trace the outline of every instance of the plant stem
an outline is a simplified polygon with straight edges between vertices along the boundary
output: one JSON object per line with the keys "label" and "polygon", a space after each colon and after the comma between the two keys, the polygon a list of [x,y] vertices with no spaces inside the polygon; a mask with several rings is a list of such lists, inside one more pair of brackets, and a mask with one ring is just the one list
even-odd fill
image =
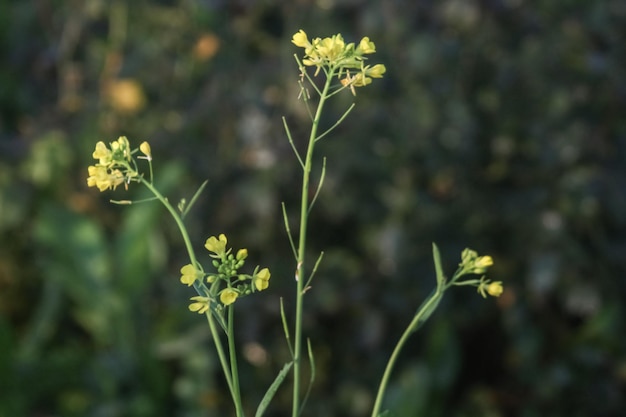
{"label": "plant stem", "polygon": [[[148,188],[161,203],[162,203],[172,216],[178,227],[185,244],[190,260],[191,264],[195,267],[197,264],[197,262],[194,250],[186,228],[182,219],[178,214],[178,213],[165,197],[149,182],[142,178],[141,183]],[[204,293],[199,295],[205,295]]]}
{"label": "plant stem", "polygon": [[294,375],[292,409],[292,417],[297,417],[300,412],[300,390],[301,368],[302,336],[303,296],[304,295],[305,269],[304,265],[305,261],[306,239],[309,204],[309,182],[314,148],[319,124],[322,112],[332,80],[332,72],[326,78],[326,79],[312,124],[303,171],[300,219],[299,242],[297,254],[296,287],[296,309],[294,343]]}
{"label": "plant stem", "polygon": [[234,324],[234,308],[232,305],[228,307],[228,322],[227,326],[228,330],[227,339],[228,337],[228,346],[230,358],[232,385],[232,391],[234,392],[233,399],[235,401],[235,405],[238,417],[243,416],[243,408],[241,402],[241,398],[238,374],[238,370],[235,345]]}
{"label": "plant stem", "polygon": [[[243,417],[243,410],[241,402],[241,396],[239,390],[238,381],[233,381],[231,377],[231,369],[220,340],[220,336],[210,309],[206,314],[212,336],[218,355],[235,407],[237,417]],[[149,182],[142,178],[141,181],[165,207],[169,212],[178,226],[186,247],[191,263],[194,267],[198,264],[189,235],[182,219],[178,213],[165,197]],[[194,286],[199,295],[206,296],[206,294],[202,294],[194,284]],[[229,327],[232,322],[232,316],[229,319]],[[230,343],[231,336],[229,333],[229,348],[231,347]],[[234,353],[231,349],[231,360]],[[228,330],[232,333],[230,326]],[[236,363],[234,367],[236,372]]]}
{"label": "plant stem", "polygon": [[410,335],[416,331],[421,322],[429,318],[424,315],[432,313],[432,306],[438,304],[443,296],[443,291],[435,290],[431,295],[424,303],[405,330],[401,337],[398,341],[393,351],[387,364],[379,386],[371,417],[378,417],[381,409],[383,397],[386,390],[391,373],[399,355]]}
{"label": "plant stem", "polygon": [[243,417],[243,412],[240,395],[238,387],[235,390],[235,384],[231,376],[231,370],[227,359],[216,327],[210,310],[205,313],[210,326],[211,332],[221,365],[235,408],[237,417]]}

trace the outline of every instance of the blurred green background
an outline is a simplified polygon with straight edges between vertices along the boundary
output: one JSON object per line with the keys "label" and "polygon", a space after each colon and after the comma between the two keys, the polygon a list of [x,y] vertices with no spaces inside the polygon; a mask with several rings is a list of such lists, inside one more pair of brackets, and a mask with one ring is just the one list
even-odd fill
{"label": "blurred green background", "polygon": [[[484,300],[469,287],[450,292],[431,321],[412,338],[394,374],[386,402],[400,416],[622,416],[626,407],[626,337],[624,306],[626,279],[626,3],[619,0],[459,0],[425,1],[306,0],[290,1],[162,0],[36,0],[0,2],[0,417],[101,416],[228,416],[233,414],[204,319],[186,310],[191,290],[178,282],[180,267],[189,261],[174,224],[160,205],[115,206],[107,200],[147,197],[139,187],[102,194],[85,186],[94,144],[126,135],[136,147],[144,139],[152,144],[158,186],[174,201],[191,195],[206,178],[210,183],[188,221],[198,249],[208,236],[225,232],[235,248],[248,247],[251,263],[271,267],[271,289],[236,303],[243,391],[250,414],[288,356],[279,316],[279,297],[293,311],[293,264],[279,206],[284,201],[295,225],[301,174],[281,126],[285,115],[300,147],[304,143],[308,125],[298,93],[292,34],[302,28],[312,37],[342,33],[349,42],[369,35],[379,50],[370,61],[387,65],[385,79],[331,102],[325,123],[329,126],[354,99],[358,105],[344,124],[317,148],[328,163],[326,182],[312,216],[311,259],[322,249],[326,255],[306,299],[305,334],[311,337],[317,360],[317,380],[304,416],[367,416],[388,354],[419,304],[435,285],[429,245],[437,241],[450,274],[466,245],[496,260],[489,277],[506,283],[501,298]],[[288,416],[290,394],[287,383],[274,400],[269,417]]]}

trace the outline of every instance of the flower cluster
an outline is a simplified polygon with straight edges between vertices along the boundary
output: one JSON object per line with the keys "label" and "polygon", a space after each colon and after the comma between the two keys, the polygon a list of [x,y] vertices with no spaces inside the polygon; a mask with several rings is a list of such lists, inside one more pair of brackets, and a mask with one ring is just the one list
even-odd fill
{"label": "flower cluster", "polygon": [[[370,84],[373,78],[381,78],[386,71],[386,67],[382,64],[377,64],[372,66],[364,64],[366,54],[372,54],[376,52],[375,44],[367,37],[362,38],[358,45],[351,43],[346,44],[341,34],[337,34],[323,39],[317,38],[309,41],[307,34],[301,30],[292,36],[292,44],[305,49],[305,56],[301,63],[307,66],[313,66],[317,67],[316,75],[322,69],[330,76],[337,74],[343,86],[351,88],[354,94],[354,87],[360,87]],[[350,75],[350,70],[354,70],[354,75]]]}
{"label": "flower cluster", "polygon": [[[477,252],[466,248],[462,253],[458,271],[455,276],[458,277],[470,274],[483,274],[487,272],[487,269],[493,265],[493,260],[491,256],[478,256]],[[478,291],[485,299],[488,295],[498,297],[503,293],[503,286],[501,281],[492,281],[483,276],[479,279],[456,282],[455,285],[469,285],[476,286]]]}
{"label": "flower cluster", "polygon": [[[108,147],[101,141],[97,142],[95,149],[92,155],[94,159],[99,160],[96,164],[88,167],[88,174],[87,183],[89,187],[97,187],[101,192],[110,189],[116,189],[119,185],[123,184],[127,185],[130,181],[137,180],[138,174],[135,162],[131,155],[137,151],[131,149],[128,139],[124,136],[121,136]],[[141,144],[140,149],[147,159],[151,158],[149,143],[145,142]]]}
{"label": "flower cluster", "polygon": [[468,274],[481,274],[486,272],[488,267],[493,266],[493,259],[489,256],[478,256],[477,252],[467,248],[462,252],[461,258],[462,260],[459,266]]}
{"label": "flower cluster", "polygon": [[259,269],[257,265],[252,275],[238,273],[239,269],[243,266],[248,255],[247,249],[240,249],[233,255],[232,248],[227,248],[227,238],[223,233],[218,236],[210,236],[205,243],[205,247],[210,253],[209,257],[213,258],[212,264],[215,269],[214,273],[206,273],[198,266],[187,264],[181,268],[181,282],[189,286],[193,285],[199,280],[206,280],[206,283],[210,284],[207,296],[197,296],[190,299],[194,302],[189,305],[189,310],[204,314],[208,310],[211,300],[218,296],[224,307],[234,303],[239,297],[267,289],[269,285],[270,273],[268,268]]}

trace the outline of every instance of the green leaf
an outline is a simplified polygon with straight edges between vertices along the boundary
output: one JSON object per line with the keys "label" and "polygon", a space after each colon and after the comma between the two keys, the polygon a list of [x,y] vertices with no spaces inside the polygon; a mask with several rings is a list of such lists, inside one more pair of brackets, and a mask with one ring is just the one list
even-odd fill
{"label": "green leaf", "polygon": [[259,405],[255,414],[255,417],[261,417],[264,413],[267,407],[271,401],[279,387],[289,372],[293,364],[293,360],[284,366],[266,392]]}
{"label": "green leaf", "polygon": [[411,326],[411,332],[417,331],[428,319],[434,312],[438,306],[443,296],[445,289],[446,280],[441,263],[441,257],[437,245],[433,242],[433,256],[436,274],[437,286],[418,308],[414,317],[414,321]]}
{"label": "green leaf", "polygon": [[438,292],[442,291],[445,285],[446,281],[441,262],[441,258],[439,250],[436,244],[434,242],[432,243],[433,249],[433,258],[435,267],[437,283],[437,290]]}

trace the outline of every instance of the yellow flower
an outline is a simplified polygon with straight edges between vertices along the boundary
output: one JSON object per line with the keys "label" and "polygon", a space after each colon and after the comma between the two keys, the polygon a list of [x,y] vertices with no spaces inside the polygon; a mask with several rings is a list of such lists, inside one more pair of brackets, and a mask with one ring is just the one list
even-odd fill
{"label": "yellow flower", "polygon": [[[301,30],[293,35],[292,43],[305,49],[305,54],[301,62],[306,66],[317,66],[314,76],[317,76],[322,68],[326,68],[327,75],[336,75],[340,77],[345,74],[345,78],[341,79],[341,84],[345,87],[350,88],[351,92],[355,95],[355,88],[370,84],[373,78],[381,78],[387,69],[381,64],[364,67],[364,54],[371,54],[376,52],[375,44],[367,37],[363,37],[357,46],[353,43],[346,44],[341,34],[337,34],[326,38],[315,38],[309,41],[305,31]],[[361,73],[351,76],[346,70],[354,70]]]}
{"label": "yellow flower", "polygon": [[485,273],[488,268],[493,265],[493,259],[489,256],[482,256],[473,260],[473,263],[470,263],[471,267],[467,271],[468,273],[479,274]]}
{"label": "yellow flower", "polygon": [[377,64],[370,68],[366,68],[364,72],[368,76],[374,78],[382,78],[383,74],[387,71],[385,65],[381,64]]}
{"label": "yellow flower", "polygon": [[501,281],[491,282],[488,280],[484,280],[484,276],[478,286],[477,290],[485,299],[487,296],[487,294],[495,297],[499,297],[503,291],[503,286]]}
{"label": "yellow flower", "polygon": [[190,300],[195,301],[188,306],[188,307],[190,311],[200,313],[198,314],[203,314],[207,311],[209,310],[210,298],[206,297],[199,296],[195,296],[190,298]]}
{"label": "yellow flower", "polygon": [[488,294],[495,297],[499,297],[503,292],[503,286],[501,281],[491,282],[487,287],[486,290]]}
{"label": "yellow flower", "polygon": [[95,149],[92,155],[94,159],[98,159],[100,165],[107,166],[111,163],[112,153],[101,140],[95,144],[96,145]]}
{"label": "yellow flower", "polygon": [[296,46],[300,47],[305,48],[310,45],[308,38],[305,32],[301,29],[297,33],[293,35],[292,41]]}
{"label": "yellow flower", "polygon": [[248,253],[247,249],[243,248],[238,251],[236,255],[236,258],[238,261],[246,259],[248,255]]}
{"label": "yellow flower", "polygon": [[202,272],[197,270],[193,265],[188,264],[179,269],[182,275],[180,279],[181,283],[185,284],[189,286],[193,285],[195,281],[203,275]]}
{"label": "yellow flower", "polygon": [[89,176],[87,179],[87,185],[90,187],[96,186],[101,192],[111,188],[115,189],[116,187],[124,182],[124,176],[121,171],[117,170],[117,169],[110,172],[103,166],[97,165],[95,166],[89,166],[88,169]]}
{"label": "yellow flower", "polygon": [[211,252],[215,253],[216,255],[221,256],[225,253],[226,243],[227,245],[227,239],[224,234],[220,234],[218,238],[212,236],[208,238],[205,244],[205,248]]}
{"label": "yellow flower", "polygon": [[257,290],[260,291],[267,289],[269,285],[269,280],[271,276],[270,272],[268,268],[264,268],[261,270],[255,275],[254,280],[254,284]]}
{"label": "yellow flower", "polygon": [[87,183],[89,187],[96,187],[102,192],[109,188],[110,185],[108,181],[108,172],[105,166],[88,166],[88,172],[89,176],[87,179]]}
{"label": "yellow flower", "polygon": [[315,46],[317,53],[324,59],[330,62],[336,61],[345,50],[345,43],[340,33],[329,38],[325,38]]}
{"label": "yellow flower", "polygon": [[117,141],[119,145],[120,150],[121,150],[124,157],[126,159],[129,161],[131,160],[131,152],[130,145],[128,139],[124,136],[120,136]]}
{"label": "yellow flower", "polygon": [[118,169],[116,169],[110,172],[109,176],[110,188],[116,189],[117,186],[123,184],[125,179],[124,174]]}
{"label": "yellow flower", "polygon": [[369,37],[364,37],[360,42],[357,51],[363,54],[369,54],[374,53],[376,52],[375,45],[374,43],[369,40]]}
{"label": "yellow flower", "polygon": [[474,265],[477,268],[486,268],[493,265],[493,259],[489,256],[482,256],[480,257],[479,257],[475,260]]}
{"label": "yellow flower", "polygon": [[220,294],[220,301],[226,306],[227,306],[235,302],[239,294],[236,290],[229,288],[225,288]]}
{"label": "yellow flower", "polygon": [[372,82],[371,78],[364,76],[363,73],[359,73],[354,76],[353,85],[356,87],[360,87],[365,86],[372,83],[370,82]]}
{"label": "yellow flower", "polygon": [[151,148],[149,143],[145,141],[141,143],[140,147],[140,151],[146,156],[148,160],[151,160]]}

